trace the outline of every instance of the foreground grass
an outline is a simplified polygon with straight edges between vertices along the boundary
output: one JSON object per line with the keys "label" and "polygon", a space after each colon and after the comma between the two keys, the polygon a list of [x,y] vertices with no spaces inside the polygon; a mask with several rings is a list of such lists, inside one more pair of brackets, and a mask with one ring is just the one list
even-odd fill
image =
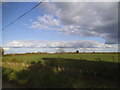
{"label": "foreground grass", "polygon": [[118,87],[118,66],[119,64],[117,60],[118,56],[118,54],[49,54],[37,55],[33,54],[35,55],[22,55],[8,56],[4,56],[3,59],[3,79],[6,80],[11,81],[9,82],[15,83],[22,87],[31,88],[31,87],[34,88],[38,87],[39,88],[60,88],[58,87],[65,88],[94,88],[92,87],[101,88],[101,87],[104,88],[110,87],[108,88]]}

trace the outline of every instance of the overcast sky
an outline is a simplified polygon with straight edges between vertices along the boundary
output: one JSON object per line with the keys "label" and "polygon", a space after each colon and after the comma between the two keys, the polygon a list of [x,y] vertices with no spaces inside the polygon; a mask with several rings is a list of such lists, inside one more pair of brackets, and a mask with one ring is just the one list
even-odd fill
{"label": "overcast sky", "polygon": [[[118,49],[118,3],[116,2],[85,2],[87,3],[79,2],[44,2],[32,11],[15,23],[3,31],[3,45],[7,54],[7,52],[11,53],[18,52],[25,52],[29,51],[30,52],[34,51],[47,52],[55,52],[59,50],[59,48],[64,48],[64,51],[74,51],[77,49],[81,51],[117,51]],[[2,4],[3,12],[2,10],[3,27],[4,27],[21,15],[37,4],[36,2],[8,2]],[[21,48],[28,48],[26,49],[19,49]]]}

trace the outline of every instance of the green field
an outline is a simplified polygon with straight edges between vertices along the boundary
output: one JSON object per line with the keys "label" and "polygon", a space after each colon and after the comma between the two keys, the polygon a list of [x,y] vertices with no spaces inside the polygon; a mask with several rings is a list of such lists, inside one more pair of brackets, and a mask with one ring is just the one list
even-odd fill
{"label": "green field", "polygon": [[8,60],[12,58],[15,58],[19,61],[25,61],[23,62],[27,61],[30,62],[31,61],[35,61],[41,58],[41,59],[44,58],[62,58],[75,59],[90,60],[95,61],[99,59],[104,61],[111,62],[118,62],[118,54],[91,54],[87,53],[89,54],[83,53],[85,54],[44,54],[38,55],[40,54],[34,55],[36,54],[30,55],[20,55],[6,56],[5,57],[6,61],[8,58]]}
{"label": "green field", "polygon": [[61,54],[36,54],[16,55],[4,55],[3,58],[2,62],[3,72],[3,80],[6,81],[10,82],[16,85],[21,87],[32,88],[38,87],[39,88],[60,88],[58,87],[65,88],[92,88],[96,87],[97,88],[118,87],[118,64],[119,66],[118,58],[118,54],[112,54],[108,53],[104,54],[98,53],[89,53],[71,54],[67,54],[63,53]]}

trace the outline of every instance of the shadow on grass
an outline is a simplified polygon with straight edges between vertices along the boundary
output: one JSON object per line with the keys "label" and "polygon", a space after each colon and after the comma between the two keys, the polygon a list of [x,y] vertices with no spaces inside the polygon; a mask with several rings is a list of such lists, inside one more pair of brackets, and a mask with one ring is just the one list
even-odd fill
{"label": "shadow on grass", "polygon": [[64,68],[64,71],[72,71],[72,72],[76,71],[76,73],[82,74],[86,76],[95,77],[103,78],[105,79],[109,79],[114,80],[112,79],[118,80],[118,70],[119,72],[118,67],[120,64],[120,63],[116,63],[103,61],[99,59],[98,61],[81,60],[77,59],[73,59],[57,58],[42,58],[47,61],[48,65],[52,66],[50,67],[55,67],[53,66],[57,67]]}
{"label": "shadow on grass", "polygon": [[37,62],[32,62],[30,66],[26,69],[21,71],[15,71],[7,68],[3,68],[3,78],[10,81],[10,82],[17,83],[19,86],[29,88],[80,88],[103,87],[119,87],[117,86],[118,82],[118,67],[119,63],[106,62],[100,61],[91,61],[75,59],[54,58],[53,58],[43,58],[43,61],[38,60]]}

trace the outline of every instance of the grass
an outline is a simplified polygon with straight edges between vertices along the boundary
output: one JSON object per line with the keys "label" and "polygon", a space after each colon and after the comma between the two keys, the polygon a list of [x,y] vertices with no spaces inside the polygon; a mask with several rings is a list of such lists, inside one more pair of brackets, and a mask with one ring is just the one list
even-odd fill
{"label": "grass", "polygon": [[10,82],[18,84],[20,86],[28,88],[37,88],[35,87],[42,88],[87,88],[111,88],[118,87],[118,65],[120,64],[118,61],[118,54],[99,54],[93,53],[95,54],[89,54],[86,53],[82,54],[36,54],[28,55],[30,54],[22,55],[7,55],[3,56],[3,61],[2,65],[3,69],[3,80],[7,80]]}
{"label": "grass", "polygon": [[39,59],[46,58],[61,58],[76,59],[81,59],[93,61],[100,60],[98,59],[103,60],[109,62],[119,62],[118,59],[118,54],[108,54],[110,53],[106,54],[91,54],[87,53],[89,54],[85,53],[83,54],[44,54],[38,55],[40,54],[35,55],[37,54],[29,55],[30,54],[26,55],[22,55],[8,56],[3,57],[7,60],[8,58],[8,60],[12,59],[16,59],[16,57],[19,62],[21,61],[22,62],[28,62],[35,61]]}

